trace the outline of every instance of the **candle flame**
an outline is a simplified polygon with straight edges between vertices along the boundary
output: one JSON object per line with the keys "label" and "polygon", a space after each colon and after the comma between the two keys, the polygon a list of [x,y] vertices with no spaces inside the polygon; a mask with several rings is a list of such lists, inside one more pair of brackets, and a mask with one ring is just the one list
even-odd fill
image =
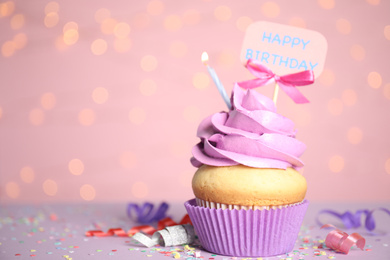
{"label": "candle flame", "polygon": [[207,65],[208,59],[209,59],[208,56],[207,52],[203,52],[201,56],[202,63],[205,65]]}

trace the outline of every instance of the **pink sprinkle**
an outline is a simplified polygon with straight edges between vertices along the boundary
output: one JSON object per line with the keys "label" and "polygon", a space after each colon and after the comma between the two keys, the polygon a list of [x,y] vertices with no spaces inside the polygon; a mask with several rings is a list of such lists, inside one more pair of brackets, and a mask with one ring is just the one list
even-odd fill
{"label": "pink sprinkle", "polygon": [[15,254],[15,256],[21,256],[21,254]]}
{"label": "pink sprinkle", "polygon": [[118,250],[115,249],[113,250],[112,251],[112,252],[116,252]]}
{"label": "pink sprinkle", "polygon": [[372,251],[372,249],[366,249],[366,251]]}

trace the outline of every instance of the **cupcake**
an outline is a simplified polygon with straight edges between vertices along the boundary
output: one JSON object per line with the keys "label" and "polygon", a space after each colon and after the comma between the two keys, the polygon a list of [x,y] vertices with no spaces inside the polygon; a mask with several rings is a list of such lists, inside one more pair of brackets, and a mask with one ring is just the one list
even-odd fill
{"label": "cupcake", "polygon": [[243,90],[236,83],[232,95],[232,109],[228,112],[216,113],[203,120],[198,127],[197,135],[202,140],[192,150],[193,156],[190,161],[197,169],[192,181],[192,186],[195,198],[184,203],[199,238],[201,245],[207,250],[214,253],[223,255],[249,257],[254,256],[273,256],[289,252],[293,249],[309,202],[305,198],[307,187],[306,180],[298,171],[304,164],[299,158],[307,147],[295,138],[296,132],[292,121],[276,113],[276,108],[272,100],[253,90]]}

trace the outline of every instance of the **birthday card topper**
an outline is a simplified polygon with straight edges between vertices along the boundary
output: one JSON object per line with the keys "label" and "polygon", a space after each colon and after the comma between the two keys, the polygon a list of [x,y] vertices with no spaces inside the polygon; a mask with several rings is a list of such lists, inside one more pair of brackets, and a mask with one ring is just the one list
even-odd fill
{"label": "birthday card topper", "polygon": [[251,59],[259,61],[273,71],[275,74],[282,75],[294,73],[306,70],[313,70],[315,77],[319,76],[323,70],[327,51],[327,41],[323,35],[315,31],[300,28],[292,26],[283,25],[269,22],[262,21],[251,24],[247,29],[242,48],[240,57],[242,62],[246,64],[247,60]]}

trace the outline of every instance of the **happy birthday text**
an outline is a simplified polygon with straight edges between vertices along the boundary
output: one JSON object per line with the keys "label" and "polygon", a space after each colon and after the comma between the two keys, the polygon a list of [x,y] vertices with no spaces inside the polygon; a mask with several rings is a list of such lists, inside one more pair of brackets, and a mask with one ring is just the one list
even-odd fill
{"label": "happy birthday text", "polygon": [[[249,48],[246,51],[246,59],[255,59],[261,62],[266,64],[270,64],[287,67],[292,69],[296,69],[301,70],[301,69],[308,70],[308,69],[312,70],[319,64],[314,62],[314,65],[311,61],[303,60],[299,60],[295,58],[283,56],[275,53],[270,53],[266,51],[256,50]],[[306,41],[304,39],[297,37],[292,37],[288,35],[282,35],[264,32],[261,40],[264,42],[294,48],[299,48],[305,50],[307,46],[310,42],[310,40]]]}

